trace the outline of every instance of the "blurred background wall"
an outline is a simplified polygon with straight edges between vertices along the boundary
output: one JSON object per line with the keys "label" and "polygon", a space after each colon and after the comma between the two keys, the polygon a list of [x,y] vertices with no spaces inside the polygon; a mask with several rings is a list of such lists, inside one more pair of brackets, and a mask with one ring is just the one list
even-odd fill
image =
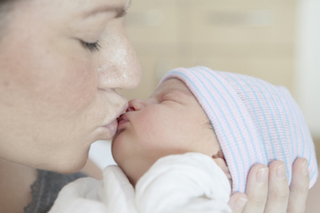
{"label": "blurred background wall", "polygon": [[297,19],[297,31],[296,58],[297,66],[295,80],[295,89],[297,98],[310,127],[312,133],[315,138],[320,139],[320,12],[320,0],[300,0],[298,6],[299,11]]}
{"label": "blurred background wall", "polygon": [[167,72],[176,67],[187,67],[199,65],[207,66],[215,70],[227,71],[251,75],[268,81],[274,84],[286,86],[300,105],[306,118],[313,135],[317,141],[320,137],[320,59],[320,14],[320,0],[212,0],[133,0],[132,4],[126,17],[126,26],[128,35],[138,55],[143,73],[142,81],[139,87],[132,91],[121,91],[128,99],[135,98],[147,98],[156,86],[160,78]]}

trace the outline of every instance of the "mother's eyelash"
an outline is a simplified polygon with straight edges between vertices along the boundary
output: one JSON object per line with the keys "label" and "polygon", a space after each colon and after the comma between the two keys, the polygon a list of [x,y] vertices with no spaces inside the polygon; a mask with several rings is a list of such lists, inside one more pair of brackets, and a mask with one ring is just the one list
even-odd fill
{"label": "mother's eyelash", "polygon": [[88,49],[93,52],[99,51],[101,47],[101,45],[99,41],[98,39],[98,41],[93,43],[89,43],[84,41],[81,41],[82,44],[84,48]]}

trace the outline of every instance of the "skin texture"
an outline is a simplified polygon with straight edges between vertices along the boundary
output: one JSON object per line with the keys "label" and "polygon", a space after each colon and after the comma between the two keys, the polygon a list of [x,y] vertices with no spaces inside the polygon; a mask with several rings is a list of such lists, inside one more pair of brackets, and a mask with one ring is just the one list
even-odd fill
{"label": "skin texture", "polygon": [[[12,9],[12,18],[6,34],[0,41],[1,50],[0,55],[0,115],[1,119],[0,134],[0,158],[29,166],[61,172],[74,172],[80,170],[85,164],[89,147],[94,141],[102,139],[111,139],[115,132],[116,126],[115,119],[127,108],[127,100],[117,93],[116,89],[131,89],[138,85],[140,78],[140,69],[136,55],[125,34],[123,27],[122,18],[117,18],[119,11],[127,9],[127,0],[111,0],[107,1],[99,0],[92,2],[87,0],[73,1],[30,0],[19,2],[19,7]],[[84,46],[82,42],[93,43],[99,41],[100,49],[92,51]],[[106,126],[113,122],[113,126],[106,128]]]}
{"label": "skin texture", "polygon": [[188,152],[199,152],[207,155],[211,157],[216,155],[221,150],[215,134],[205,113],[195,97],[183,82],[177,79],[169,79],[159,85],[159,86],[149,98],[144,100],[134,99],[129,102],[129,107],[126,113],[119,118],[118,132],[112,143],[112,150],[113,156],[118,165],[122,168],[134,185],[138,180],[151,166],[157,160],[162,157],[172,154],[182,154]]}

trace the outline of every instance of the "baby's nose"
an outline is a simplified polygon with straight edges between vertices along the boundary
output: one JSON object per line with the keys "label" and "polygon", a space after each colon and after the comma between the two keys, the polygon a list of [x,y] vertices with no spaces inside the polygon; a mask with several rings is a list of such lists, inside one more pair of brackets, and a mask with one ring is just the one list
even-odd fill
{"label": "baby's nose", "polygon": [[130,111],[137,111],[143,109],[143,108],[145,104],[144,103],[143,104],[144,100],[138,99],[133,99],[128,102],[128,107],[127,112]]}

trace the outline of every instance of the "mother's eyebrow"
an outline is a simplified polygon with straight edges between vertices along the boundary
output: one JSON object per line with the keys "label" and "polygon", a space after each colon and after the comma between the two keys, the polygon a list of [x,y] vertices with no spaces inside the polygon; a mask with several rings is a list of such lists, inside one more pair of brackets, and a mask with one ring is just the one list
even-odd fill
{"label": "mother's eyebrow", "polygon": [[116,6],[105,5],[101,7],[97,7],[89,11],[85,12],[84,16],[85,18],[96,14],[98,13],[107,12],[116,12],[116,14],[115,18],[120,18],[126,15],[126,12],[128,8],[131,4],[132,0],[129,0],[129,1],[126,7],[125,8],[121,6],[118,5]]}

